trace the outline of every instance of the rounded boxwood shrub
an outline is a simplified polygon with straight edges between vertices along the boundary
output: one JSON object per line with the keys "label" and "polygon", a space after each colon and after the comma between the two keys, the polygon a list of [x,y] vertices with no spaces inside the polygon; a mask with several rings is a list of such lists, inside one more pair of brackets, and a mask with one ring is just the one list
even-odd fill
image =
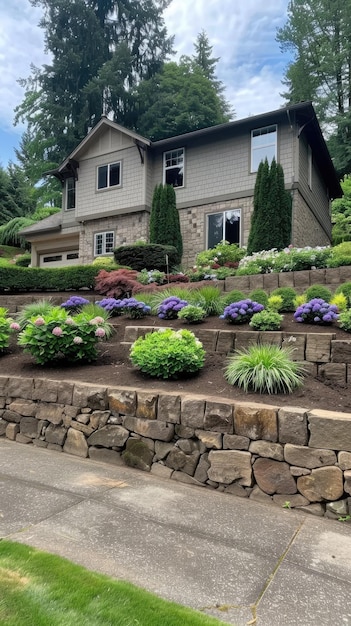
{"label": "rounded boxwood shrub", "polygon": [[244,292],[236,289],[224,294],[223,295],[221,299],[223,309],[233,303],[242,300],[244,300],[246,296],[245,296]]}
{"label": "rounded boxwood shrub", "polygon": [[338,287],[335,292],[335,294],[340,294],[340,293],[344,294],[347,299],[349,307],[350,305],[351,307],[351,282],[346,282]]}
{"label": "rounded boxwood shrub", "polygon": [[326,302],[330,302],[332,295],[331,290],[324,286],[325,285],[316,284],[311,286],[307,289],[305,293],[307,302],[308,301],[318,298],[323,300]]}
{"label": "rounded boxwood shrub", "polygon": [[156,332],[146,334],[145,337],[139,337],[133,344],[130,351],[130,357],[133,365],[139,367],[142,372],[156,378],[171,379],[175,379],[185,374],[192,374],[197,372],[204,366],[205,352],[201,343],[194,335],[191,331],[184,329],[176,331],[169,329],[161,329]]}
{"label": "rounded boxwood shrub", "polygon": [[277,312],[272,310],[263,310],[255,314],[254,314],[249,323],[249,324],[254,330],[261,331],[275,331],[280,329],[283,318],[284,317]]}
{"label": "rounded boxwood shrub", "polygon": [[192,305],[187,305],[180,310],[178,314],[178,318],[185,321],[189,323],[200,323],[206,318],[207,314],[204,308],[200,306]]}
{"label": "rounded boxwood shrub", "polygon": [[280,287],[272,291],[271,295],[278,295],[282,297],[283,301],[280,311],[283,312],[295,311],[295,306],[294,301],[297,295],[297,293],[293,288],[289,287]]}
{"label": "rounded boxwood shrub", "polygon": [[261,304],[265,307],[267,307],[268,301],[268,294],[264,291],[266,290],[260,289],[259,288],[254,290],[249,294],[249,298]]}

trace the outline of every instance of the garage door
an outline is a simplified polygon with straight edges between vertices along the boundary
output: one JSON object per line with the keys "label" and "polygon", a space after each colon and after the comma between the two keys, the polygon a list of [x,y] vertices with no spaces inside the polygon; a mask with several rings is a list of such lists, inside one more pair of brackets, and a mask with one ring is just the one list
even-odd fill
{"label": "garage door", "polygon": [[44,268],[51,267],[60,267],[79,264],[79,251],[69,251],[67,252],[62,252],[55,254],[41,254],[39,260],[39,266]]}

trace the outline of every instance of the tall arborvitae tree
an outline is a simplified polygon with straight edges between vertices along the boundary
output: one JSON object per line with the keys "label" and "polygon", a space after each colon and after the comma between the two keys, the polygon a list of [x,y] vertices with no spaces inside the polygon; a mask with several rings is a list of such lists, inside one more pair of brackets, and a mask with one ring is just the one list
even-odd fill
{"label": "tall arborvitae tree", "polygon": [[351,0],[290,0],[288,7],[288,17],[285,26],[278,30],[277,39],[280,43],[283,51],[293,52],[294,59],[288,67],[284,82],[288,89],[284,95],[288,101],[293,103],[302,100],[313,100],[319,119],[331,136],[329,147],[337,169],[341,174],[351,172],[351,21]]}
{"label": "tall arborvitae tree", "polygon": [[170,245],[175,246],[181,258],[183,251],[183,246],[180,226],[179,215],[176,205],[176,198],[173,186],[160,184],[156,186],[154,191],[150,219],[150,243],[155,243],[165,245]]}
{"label": "tall arborvitae tree", "polygon": [[285,190],[284,175],[281,165],[276,163],[274,158],[270,167],[266,158],[259,166],[254,193],[254,208],[252,216],[251,225],[247,248],[248,254],[274,248],[280,250],[288,246],[291,242],[291,214],[292,210],[290,194]]}
{"label": "tall arborvitae tree", "polygon": [[163,62],[172,49],[173,38],[168,38],[162,15],[170,0],[83,0],[29,0],[33,6],[40,6],[44,12],[40,25],[45,31],[45,45],[52,58],[51,63],[40,68],[33,67],[30,78],[21,82],[26,89],[24,101],[17,109],[17,119],[26,122],[32,139],[41,142],[37,151],[42,161],[57,164],[66,157],[104,113],[128,127],[132,127],[134,122],[134,109],[132,99],[132,89],[142,80],[150,77],[161,68]]}

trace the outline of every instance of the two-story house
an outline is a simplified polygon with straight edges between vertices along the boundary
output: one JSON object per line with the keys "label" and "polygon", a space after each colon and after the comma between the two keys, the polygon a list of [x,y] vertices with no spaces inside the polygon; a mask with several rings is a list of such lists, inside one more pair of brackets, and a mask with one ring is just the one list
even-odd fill
{"label": "two-story house", "polygon": [[296,246],[328,245],[331,240],[330,200],[343,194],[312,105],[308,102],[288,106],[271,112],[153,142],[103,117],[59,167],[48,173],[57,177],[63,184],[62,212],[21,231],[32,244],[32,266],[50,267],[75,263],[84,264],[91,262],[98,256],[111,254],[115,247],[148,238],[149,218],[154,188],[159,182],[172,184],[175,188],[184,247],[183,266],[191,266],[198,252],[212,247],[222,239],[245,246],[249,236],[256,173],[261,160],[275,158],[283,166],[286,188],[292,195],[293,213],[291,243]]}

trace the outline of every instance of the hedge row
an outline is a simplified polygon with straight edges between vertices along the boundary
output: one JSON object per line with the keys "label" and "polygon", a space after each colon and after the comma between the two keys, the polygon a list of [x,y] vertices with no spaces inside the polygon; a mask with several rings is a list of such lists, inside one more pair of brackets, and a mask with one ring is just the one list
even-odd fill
{"label": "hedge row", "polygon": [[78,290],[82,288],[94,289],[95,276],[98,274],[101,268],[92,265],[84,266],[79,266],[75,266],[60,268],[35,268],[19,267],[15,266],[11,267],[0,267],[0,291],[47,291],[53,291]]}
{"label": "hedge row", "polygon": [[[177,249],[173,246],[169,246],[157,244],[144,244],[142,245],[122,246],[114,250],[114,254],[115,262],[120,265],[127,266],[137,271],[145,269],[150,270],[157,270],[167,272],[175,268],[180,262],[180,258]],[[168,257],[168,267],[166,264],[166,254]]]}

